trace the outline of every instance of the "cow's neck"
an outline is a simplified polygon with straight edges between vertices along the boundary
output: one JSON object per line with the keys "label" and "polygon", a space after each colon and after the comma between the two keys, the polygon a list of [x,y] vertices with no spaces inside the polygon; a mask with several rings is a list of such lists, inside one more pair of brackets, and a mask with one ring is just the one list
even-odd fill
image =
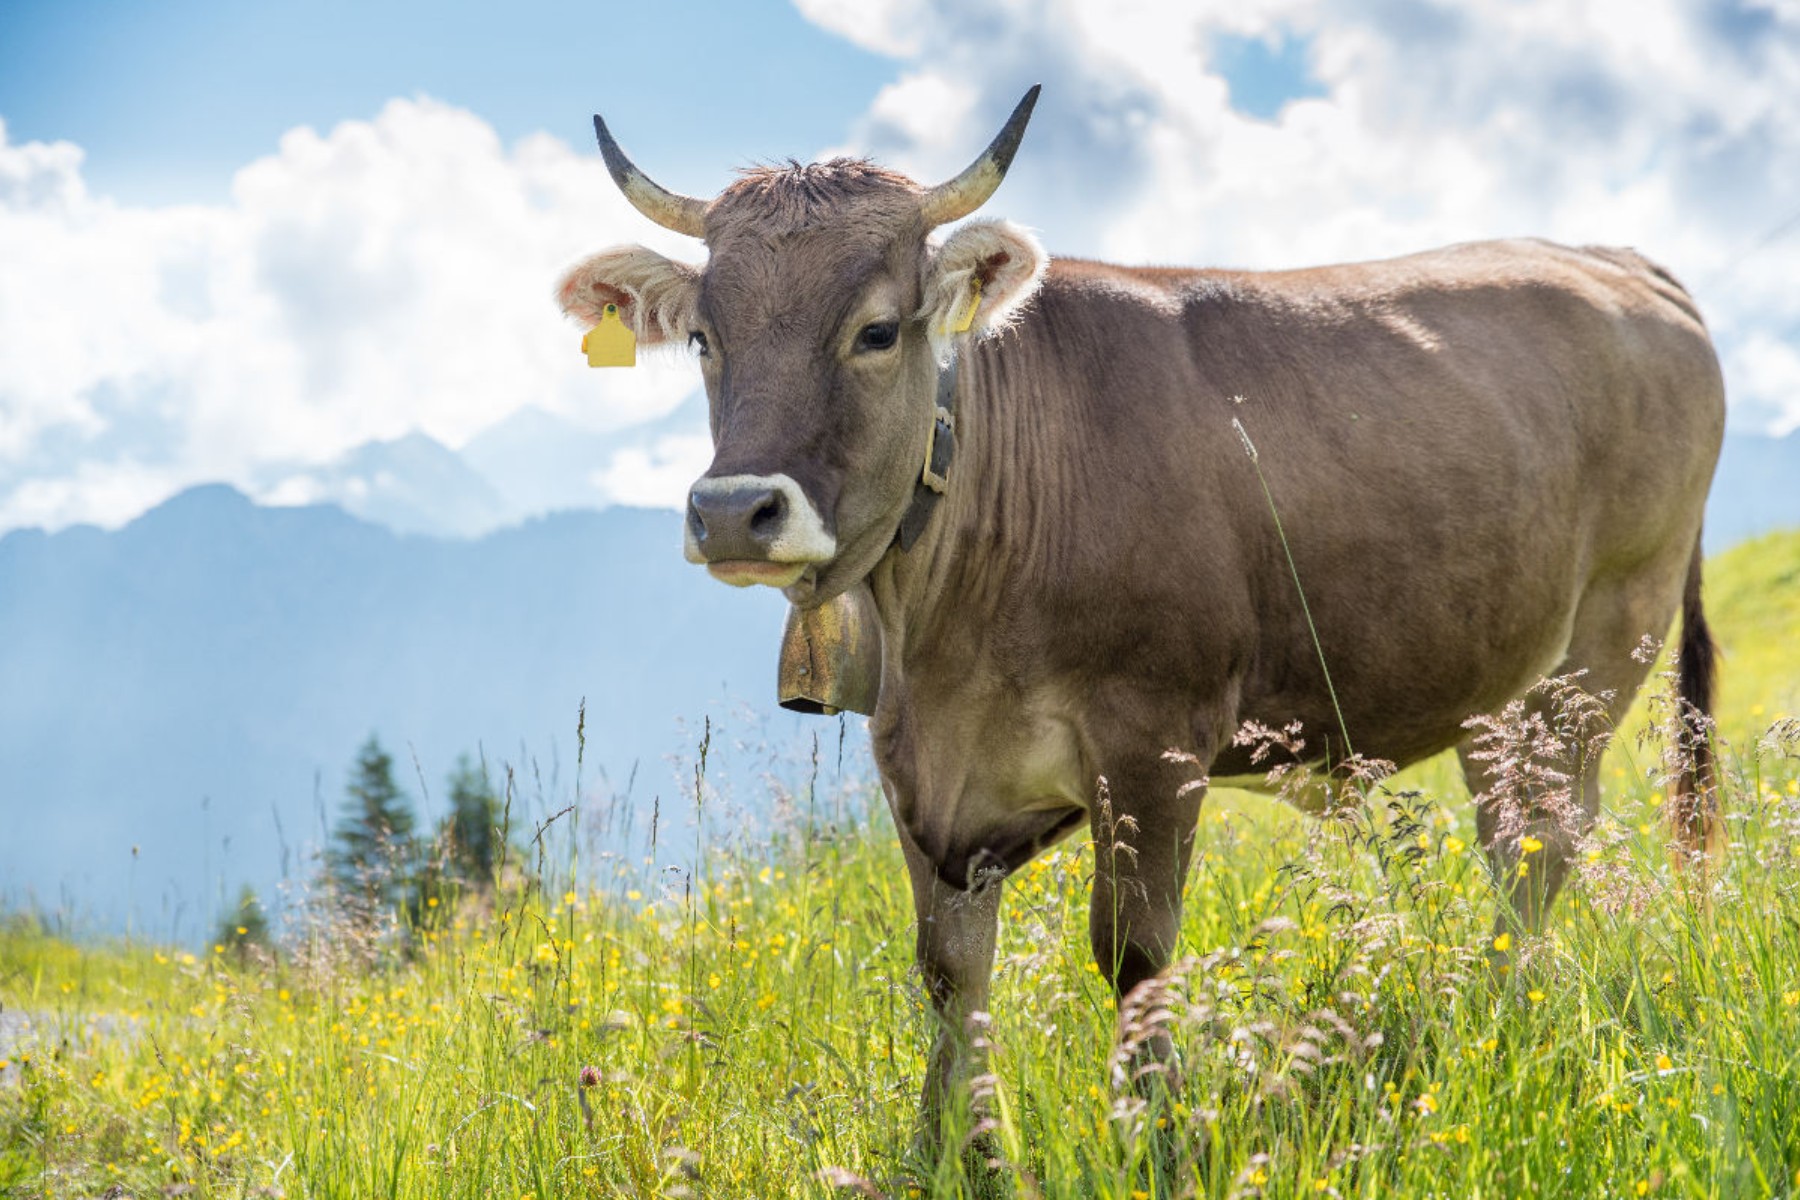
{"label": "cow's neck", "polygon": [[1044,549],[1056,531],[1040,528],[1046,496],[1029,458],[1045,441],[1036,424],[1050,415],[1031,412],[1011,394],[1010,358],[1020,350],[1013,336],[963,348],[956,367],[939,378],[953,389],[939,401],[954,414],[954,457],[943,496],[930,503],[929,516],[910,547],[903,550],[897,541],[869,579],[890,642],[897,636],[909,657],[928,643],[941,642],[940,651],[954,655],[973,614],[991,612],[998,593],[1019,583],[1018,573],[1031,571],[1032,548]]}

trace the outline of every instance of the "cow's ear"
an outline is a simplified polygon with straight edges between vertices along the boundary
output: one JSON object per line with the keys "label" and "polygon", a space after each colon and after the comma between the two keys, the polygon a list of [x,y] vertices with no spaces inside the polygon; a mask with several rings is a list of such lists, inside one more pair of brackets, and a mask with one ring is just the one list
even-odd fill
{"label": "cow's ear", "polygon": [[700,271],[694,266],[669,259],[640,245],[613,247],[582,260],[563,275],[556,288],[556,298],[563,312],[588,327],[599,323],[606,304],[617,304],[621,317],[644,346],[684,342],[694,325]]}
{"label": "cow's ear", "polygon": [[943,349],[964,332],[977,336],[998,332],[1016,319],[1037,288],[1048,263],[1048,255],[1030,232],[1007,221],[970,221],[955,231],[934,254],[926,284],[924,310],[932,343]]}

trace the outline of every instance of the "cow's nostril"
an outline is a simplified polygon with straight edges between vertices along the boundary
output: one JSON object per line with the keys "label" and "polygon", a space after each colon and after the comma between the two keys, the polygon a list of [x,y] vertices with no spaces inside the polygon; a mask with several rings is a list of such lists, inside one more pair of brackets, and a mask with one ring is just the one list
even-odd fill
{"label": "cow's nostril", "polygon": [[[797,516],[808,511],[808,502],[796,486],[782,477],[773,482],[759,477],[727,477],[720,479],[703,478],[690,492],[685,520],[689,558],[707,562],[764,561],[792,556],[796,550],[792,538]],[[814,547],[802,544],[802,553]]]}
{"label": "cow's nostril", "polygon": [[778,534],[784,522],[787,509],[786,497],[779,491],[770,493],[758,503],[751,516],[750,527],[752,534],[760,539],[770,539]]}

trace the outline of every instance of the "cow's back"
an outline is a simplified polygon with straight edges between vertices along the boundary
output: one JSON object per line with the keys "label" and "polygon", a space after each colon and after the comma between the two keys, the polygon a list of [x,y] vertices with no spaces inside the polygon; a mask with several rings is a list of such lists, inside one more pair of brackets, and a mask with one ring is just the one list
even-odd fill
{"label": "cow's back", "polygon": [[1692,551],[1723,425],[1723,397],[1716,359],[1690,300],[1667,275],[1628,251],[1571,249],[1533,241],[1473,244],[1390,261],[1278,273],[1133,270],[1065,260],[1055,263],[1030,317],[970,358],[969,456],[953,521],[988,550],[939,581],[993,611],[983,651],[1016,686],[1131,678],[1150,704],[1234,694],[1238,716],[1337,727],[1269,501],[1277,511],[1358,751],[1406,761],[1451,744],[1467,714],[1493,709],[1561,661],[1577,606],[1597,578],[1665,566]]}

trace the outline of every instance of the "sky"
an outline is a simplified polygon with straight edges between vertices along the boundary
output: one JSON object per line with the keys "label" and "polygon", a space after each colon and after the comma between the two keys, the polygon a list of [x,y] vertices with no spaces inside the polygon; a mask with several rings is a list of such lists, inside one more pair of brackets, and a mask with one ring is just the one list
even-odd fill
{"label": "sky", "polygon": [[188,2],[141,4],[15,0],[0,11],[0,528],[124,523],[187,485],[224,480],[268,501],[307,499],[295,481],[367,442],[421,432],[456,450],[522,413],[548,414],[616,446],[592,470],[593,500],[674,505],[708,458],[696,368],[677,353],[626,372],[588,372],[549,292],[560,269],[605,245],[631,241],[698,262],[700,244],[651,226],[617,196],[592,145],[591,115],[599,110],[637,163],[669,188],[707,196],[751,162],[857,152],[935,183],[969,161],[1032,82],[1046,89],[1010,178],[984,211],[1034,227],[1052,252],[1145,262],[1273,268],[1378,257],[1479,237],[1526,235],[1635,246],[1673,269],[1697,295],[1721,347],[1735,430],[1783,433],[1800,427],[1800,0],[1246,0],[1193,4],[1056,0],[807,0],[636,6]]}

